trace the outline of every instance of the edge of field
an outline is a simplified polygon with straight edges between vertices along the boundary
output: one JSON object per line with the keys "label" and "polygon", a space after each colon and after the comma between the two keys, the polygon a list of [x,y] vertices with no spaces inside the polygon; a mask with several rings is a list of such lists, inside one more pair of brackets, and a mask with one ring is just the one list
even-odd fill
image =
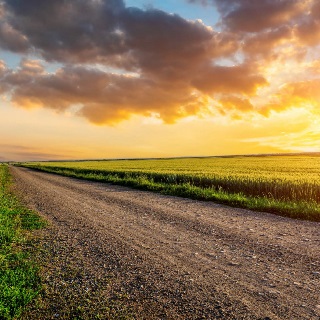
{"label": "edge of field", "polygon": [[211,201],[235,207],[258,211],[262,211],[292,218],[320,222],[320,205],[314,201],[306,201],[280,200],[269,197],[261,196],[259,197],[249,196],[242,193],[229,193],[223,190],[211,187],[205,188],[193,185],[189,183],[184,183],[178,184],[170,181],[164,182],[155,182],[153,179],[142,173],[136,175],[128,174],[125,172],[99,172],[92,170],[87,170],[83,169],[79,170],[72,168],[44,166],[43,165],[15,164],[18,166],[40,171],[81,179],[93,181],[104,182],[131,187],[137,189],[161,193],[163,194],[189,198],[197,200]]}
{"label": "edge of field", "polygon": [[[48,319],[58,318],[65,319],[134,319],[131,308],[127,301],[126,297],[115,291],[111,297],[100,296],[101,291],[106,285],[111,283],[111,278],[97,279],[93,282],[95,291],[87,290],[88,283],[87,276],[81,268],[83,262],[72,246],[66,243],[66,239],[61,236],[57,227],[36,212],[22,204],[24,197],[20,194],[19,187],[12,182],[12,177],[8,166],[0,164],[0,318],[5,320]],[[12,233],[12,240],[3,245],[4,232]],[[61,290],[67,283],[71,283],[67,289]],[[3,229],[4,219],[9,228]]]}
{"label": "edge of field", "polygon": [[42,228],[46,223],[36,213],[22,205],[10,190],[12,184],[8,166],[6,165],[0,165],[0,319],[17,319],[34,299],[38,296],[42,288],[39,272],[39,268],[35,262],[34,257],[34,250],[36,250],[31,231]]}

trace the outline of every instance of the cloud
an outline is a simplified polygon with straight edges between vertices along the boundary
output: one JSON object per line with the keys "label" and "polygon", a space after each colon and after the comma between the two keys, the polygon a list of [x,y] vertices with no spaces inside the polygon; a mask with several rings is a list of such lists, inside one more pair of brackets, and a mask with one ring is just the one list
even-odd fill
{"label": "cloud", "polygon": [[314,1],[308,14],[303,20],[302,23],[298,24],[295,29],[296,34],[302,44],[314,46],[318,45],[320,42],[320,4],[318,1]]}
{"label": "cloud", "polygon": [[274,135],[266,136],[242,140],[242,142],[246,142],[257,143],[264,147],[271,147],[276,148],[280,150],[294,152],[320,152],[320,146],[319,148],[320,138],[320,133],[318,129],[311,125],[308,129],[301,130],[298,132],[293,132],[288,134]]}
{"label": "cloud", "polygon": [[[5,10],[5,21],[16,34],[24,38],[26,43],[24,46],[10,47],[11,50],[17,52],[23,52],[34,49],[42,54],[48,60],[70,61],[75,62],[94,61],[96,57],[121,53],[122,48],[121,43],[121,37],[114,32],[118,25],[118,16],[120,11],[124,9],[124,3],[120,0],[96,1],[86,1],[82,0],[68,1],[57,0],[51,1],[31,0],[27,2],[18,0],[3,1]],[[1,37],[1,43],[2,47],[9,47],[7,37]]]}
{"label": "cloud", "polygon": [[128,118],[134,114],[147,116],[156,115],[167,123],[171,123],[180,118],[199,113],[207,108],[209,96],[218,93],[229,93],[250,94],[254,93],[258,86],[266,84],[266,80],[247,65],[231,67],[210,66],[206,68],[200,68],[196,74],[189,74],[182,78],[174,78],[169,81],[164,81],[162,76],[146,77],[128,74],[113,74],[94,68],[87,68],[80,66],[66,66],[53,73],[46,73],[40,62],[23,59],[17,71],[8,70],[0,82],[0,87],[10,88],[11,101],[18,105],[24,107],[41,107],[54,109],[58,111],[64,111],[75,105],[79,108],[78,114],[97,124],[107,123],[112,124]]}
{"label": "cloud", "polygon": [[[69,158],[64,155],[60,154],[56,154],[43,152],[37,152],[33,150],[29,149],[31,150],[27,152],[16,152],[12,153],[10,159],[24,159],[21,161],[42,161],[50,159],[51,160],[56,160],[67,159]],[[17,161],[19,160],[14,160]]]}
{"label": "cloud", "polygon": [[288,44],[293,41],[293,31],[291,27],[286,26],[282,26],[275,29],[271,29],[257,33],[252,34],[248,35],[244,38],[244,43],[242,48],[246,55],[252,57],[259,56],[260,59],[264,58],[264,59],[268,58],[275,59],[278,55],[273,49],[277,48],[282,45]]}
{"label": "cloud", "polygon": [[28,42],[26,38],[9,24],[4,21],[5,22],[0,22],[0,37],[1,41],[0,43],[2,48],[8,50],[16,52],[23,52],[27,50],[28,46]]}
{"label": "cloud", "polygon": [[[10,70],[0,61],[0,93],[5,94],[17,105],[27,108],[35,107],[50,108],[60,112],[77,109],[76,114],[96,124],[113,124],[129,118],[133,115],[155,116],[167,123],[172,123],[181,118],[207,111],[214,105],[224,106],[225,111],[251,112],[255,109],[268,114],[270,110],[281,110],[280,103],[267,103],[263,106],[254,106],[251,98],[258,94],[260,88],[270,86],[266,72],[273,59],[286,57],[281,47],[297,48],[301,57],[302,37],[320,18],[320,9],[315,0],[258,0],[188,0],[203,5],[215,5],[220,13],[219,31],[205,25],[200,21],[189,21],[177,15],[150,8],[146,10],[126,6],[123,0],[75,0],[71,1],[57,0],[53,1],[33,0],[0,0],[0,48],[24,55],[18,68]],[[45,67],[47,62],[59,63],[59,69],[49,73]],[[306,37],[305,43],[317,43],[317,35]],[[34,55],[38,60],[26,58]],[[282,102],[278,95],[275,100]]]}
{"label": "cloud", "polygon": [[241,45],[241,49],[246,59],[258,59],[261,64],[266,63],[265,59],[269,60],[285,57],[285,53],[281,49],[291,46],[297,53],[297,60],[307,53],[308,49],[316,50],[316,46],[320,43],[320,3],[316,0],[261,0],[257,1],[245,0],[185,0],[188,2],[206,6],[211,5],[216,7],[220,13],[220,20],[218,26],[223,32],[227,31],[232,34],[237,35],[238,41]]}
{"label": "cloud", "polygon": [[0,147],[2,155],[0,157],[0,161],[39,161],[51,159],[51,160],[60,159],[67,159],[72,157],[65,154],[61,154],[49,153],[41,150],[41,148],[34,148],[28,147],[21,145],[9,145],[4,143],[0,143]]}
{"label": "cloud", "polygon": [[[207,77],[206,65],[211,65],[212,59],[227,57],[234,54],[238,47],[235,37],[230,34],[217,32],[198,21],[188,21],[178,16],[154,9],[144,10],[136,8],[126,8],[123,1],[92,1],[76,0],[71,2],[34,0],[30,1],[3,1],[5,22],[14,32],[25,40],[23,46],[9,46],[8,39],[9,33],[0,38],[0,47],[21,53],[34,52],[47,61],[56,61],[64,65],[54,74],[47,74],[39,61],[23,59],[18,70],[7,70],[0,81],[1,89],[9,91],[13,101],[18,105],[27,107],[38,106],[60,110],[65,110],[76,104],[81,108],[78,113],[95,123],[114,123],[128,118],[133,114],[149,115],[155,114],[168,123],[173,122],[178,118],[197,113],[201,108],[206,108],[208,85],[204,86],[201,77]],[[211,66],[210,81],[215,85],[214,72],[227,72]],[[224,86],[228,87],[229,83],[225,81]],[[115,68],[118,73],[111,73]]]}
{"label": "cloud", "polygon": [[209,94],[214,92],[219,93],[241,93],[247,95],[254,94],[259,86],[267,85],[267,82],[262,75],[259,74],[251,65],[247,64],[242,65],[234,66],[230,67],[226,66],[209,66],[205,68],[199,76],[195,78],[193,82],[196,88],[200,90]]}
{"label": "cloud", "polygon": [[292,20],[302,14],[308,6],[310,2],[309,0],[261,0],[257,1],[247,0],[186,0],[190,3],[198,3],[202,5],[215,5],[221,14],[221,18],[220,25],[223,27],[236,32],[259,32],[271,28],[276,28],[280,26],[291,24]]}
{"label": "cloud", "polygon": [[[176,15],[169,14],[160,10],[150,9],[145,11],[137,8],[126,8],[121,0],[88,1],[76,0],[69,2],[60,0],[52,1],[33,0],[28,2],[8,0],[4,1],[6,10],[5,19],[6,24],[17,33],[22,35],[28,44],[28,50],[35,50],[47,60],[71,63],[103,63],[109,66],[112,65],[129,70],[138,69],[152,68],[151,61],[157,61],[159,70],[164,64],[176,62],[178,59],[187,60],[203,59],[209,55],[217,56],[226,54],[225,46],[221,46],[221,40],[218,34],[211,29],[199,22],[188,21]],[[0,37],[0,44],[4,48],[8,47],[6,37]],[[11,51],[24,52],[26,46],[20,47],[11,47]]]}
{"label": "cloud", "polygon": [[14,72],[8,72],[3,81],[11,90],[12,101],[18,105],[25,107],[44,107],[62,111],[67,110],[70,106],[78,105],[80,110],[78,114],[84,116],[92,122],[100,124],[105,123],[114,123],[128,118],[133,114],[149,115],[153,113],[157,114],[167,122],[172,122],[177,118],[196,113],[200,108],[204,107],[205,99],[201,96],[193,93],[191,87],[174,83],[159,83],[152,80],[121,74],[115,74],[107,73],[97,69],[70,66],[62,68],[53,74],[44,73],[40,65],[31,61],[23,61],[19,70]]}
{"label": "cloud", "polygon": [[226,96],[222,97],[219,101],[223,107],[224,112],[225,111],[228,110],[240,110],[245,112],[252,111],[254,110],[254,106],[252,104],[249,99],[241,97],[233,96],[235,95],[229,95],[231,96]]}
{"label": "cloud", "polygon": [[243,0],[215,0],[218,8],[222,14],[223,25],[234,31],[255,32],[259,32],[266,29],[278,27],[283,25],[287,25],[304,11],[308,2],[307,0],[261,0],[257,1]]}
{"label": "cloud", "polygon": [[320,94],[319,90],[320,84],[320,79],[312,79],[314,80],[309,80],[293,82],[284,84],[276,94],[272,98],[272,102],[267,103],[260,109],[260,113],[268,116],[271,110],[278,111],[283,111],[292,108],[299,108],[309,109],[314,115],[319,114],[320,100]]}

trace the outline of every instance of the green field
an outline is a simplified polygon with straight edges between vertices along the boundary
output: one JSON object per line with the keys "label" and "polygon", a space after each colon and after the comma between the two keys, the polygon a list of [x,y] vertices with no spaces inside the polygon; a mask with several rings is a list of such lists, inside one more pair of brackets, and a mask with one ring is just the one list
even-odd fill
{"label": "green field", "polygon": [[292,155],[288,156],[251,156],[196,158],[162,159],[146,160],[115,160],[93,161],[53,162],[40,162],[26,163],[22,165],[42,170],[85,179],[110,182],[170,194],[204,200],[210,200],[235,206],[270,212],[291,217],[316,221],[320,221],[320,157],[309,155]]}
{"label": "green field", "polygon": [[29,231],[33,229],[38,229],[44,224],[38,216],[30,210],[20,205],[18,200],[9,192],[10,180],[10,174],[7,166],[0,164],[0,319],[17,319],[21,314],[24,309],[38,294],[41,289],[41,283],[38,274],[38,269],[33,262],[30,254],[27,249],[31,244],[29,241]]}

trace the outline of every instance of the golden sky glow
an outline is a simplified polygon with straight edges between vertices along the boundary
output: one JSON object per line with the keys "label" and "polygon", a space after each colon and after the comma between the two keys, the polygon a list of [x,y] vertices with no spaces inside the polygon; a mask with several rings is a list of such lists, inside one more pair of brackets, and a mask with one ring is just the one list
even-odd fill
{"label": "golden sky glow", "polygon": [[312,151],[320,151],[319,107],[320,99],[320,6],[317,0],[220,0],[138,1],[104,0],[94,1],[74,0],[69,2],[59,1],[18,1],[0,0],[0,160],[160,157]]}

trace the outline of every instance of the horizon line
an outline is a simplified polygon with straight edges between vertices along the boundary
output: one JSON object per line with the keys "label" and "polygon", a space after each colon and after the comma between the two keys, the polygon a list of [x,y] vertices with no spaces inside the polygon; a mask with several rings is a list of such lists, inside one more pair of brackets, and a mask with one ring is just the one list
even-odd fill
{"label": "horizon line", "polygon": [[299,156],[297,155],[306,156],[312,156],[316,155],[320,156],[320,152],[314,151],[308,152],[292,152],[284,153],[286,152],[276,153],[267,153],[245,154],[236,154],[216,155],[204,156],[200,155],[194,156],[183,156],[161,157],[140,157],[142,158],[137,157],[129,158],[131,157],[117,158],[100,158],[78,159],[59,159],[54,160],[50,159],[46,160],[27,160],[23,161],[5,160],[0,160],[0,163],[14,163],[37,162],[70,162],[93,161],[110,161],[133,160],[164,160],[177,159],[200,158],[221,158],[244,157],[256,157],[279,156]]}

